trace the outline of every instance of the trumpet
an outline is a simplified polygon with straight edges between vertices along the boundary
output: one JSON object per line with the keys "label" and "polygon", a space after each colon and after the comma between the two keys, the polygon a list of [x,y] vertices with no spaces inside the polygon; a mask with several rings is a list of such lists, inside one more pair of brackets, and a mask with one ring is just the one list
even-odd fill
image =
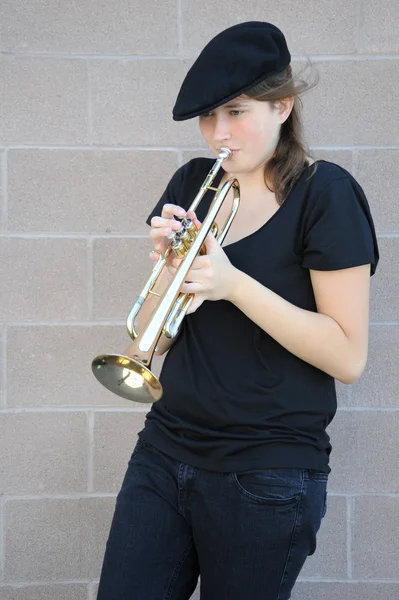
{"label": "trumpet", "polygon": [[[156,263],[149,278],[128,315],[126,324],[128,332],[133,341],[123,354],[102,354],[92,360],[92,371],[97,380],[110,391],[126,399],[142,403],[153,403],[162,397],[163,391],[161,383],[151,370],[151,363],[160,338],[163,334],[169,339],[177,336],[194,295],[179,292],[196,256],[206,253],[205,244],[206,237],[210,232],[221,245],[235,217],[240,204],[240,189],[238,180],[230,177],[219,189],[211,186],[224,160],[232,156],[232,151],[224,146],[219,152],[218,158],[210,170],[189,209],[195,211],[199,203],[209,189],[215,192],[209,211],[198,231],[193,221],[186,218],[181,220],[181,228],[169,236],[169,244],[166,250]],[[172,255],[182,259],[173,278],[161,295],[155,292],[154,287],[167,265],[168,258]],[[146,323],[140,325],[141,332],[136,331],[135,320],[149,295],[158,296],[157,304]],[[215,220],[230,189],[233,189],[233,199],[230,213],[219,234],[219,228]]]}

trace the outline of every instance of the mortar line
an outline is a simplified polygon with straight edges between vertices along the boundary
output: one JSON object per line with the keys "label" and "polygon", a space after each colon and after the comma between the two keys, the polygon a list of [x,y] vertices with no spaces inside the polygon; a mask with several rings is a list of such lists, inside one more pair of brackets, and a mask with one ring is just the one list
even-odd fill
{"label": "mortar line", "polygon": [[356,178],[358,176],[359,168],[359,158],[360,154],[358,149],[356,147],[352,152],[352,162],[353,176]]}
{"label": "mortar line", "polygon": [[79,151],[98,151],[100,150],[114,152],[128,152],[132,151],[149,152],[161,152],[198,151],[209,151],[208,147],[197,145],[199,146],[171,146],[167,144],[162,146],[148,145],[150,146],[138,145],[117,145],[95,144],[97,143],[77,145],[43,144],[38,143],[36,144],[11,144],[3,148],[5,150],[31,150],[29,149],[54,151],[58,150]]}
{"label": "mortar line", "polygon": [[[115,326],[126,326],[126,319],[122,320],[94,320],[96,319],[88,321],[65,321],[61,322],[53,321],[42,322],[38,321],[9,321],[6,328],[13,327],[89,327],[100,326],[104,327]],[[399,321],[385,321],[373,322],[373,321],[369,323],[370,327],[396,327],[399,325]]]}
{"label": "mortar line", "polygon": [[122,408],[124,407],[105,407],[95,408],[89,405],[83,405],[79,407],[65,406],[25,407],[7,408],[1,411],[2,414],[45,414],[52,413],[50,414],[59,413],[86,413],[90,410],[94,410],[97,412],[105,412],[116,413],[116,412],[145,414],[148,412],[148,408],[144,409],[140,407]]}
{"label": "mortar line", "polygon": [[183,54],[183,41],[182,20],[182,5],[181,0],[176,0],[177,4],[176,8],[177,8],[177,27],[178,49],[178,57],[180,58]]}
{"label": "mortar line", "polygon": [[354,511],[353,511],[355,500],[353,496],[351,497],[347,497],[347,519],[346,523],[347,529],[347,575],[350,580],[353,576],[352,553],[352,520]]}
{"label": "mortar line", "polygon": [[[160,146],[148,146],[136,145],[112,146],[104,144],[94,144],[70,145],[64,145],[56,144],[52,145],[46,144],[9,144],[3,148],[6,153],[9,150],[31,150],[29,149],[56,151],[54,150],[85,151],[98,151],[100,150],[114,152],[129,152],[133,151],[148,152],[196,152],[200,151],[209,152],[208,148],[200,145],[196,146],[172,146],[168,145]],[[346,151],[357,150],[361,151],[390,150],[399,150],[399,145],[378,145],[356,144],[354,145],[309,145],[309,148],[313,151],[321,150],[326,151]]]}
{"label": "mortar line", "polygon": [[[8,502],[16,502],[30,500],[33,502],[48,500],[86,500],[115,498],[117,495],[117,491],[113,492],[76,492],[69,494],[52,494],[48,493],[44,494],[23,494],[5,495],[3,498],[4,505]],[[328,498],[342,498],[348,500],[356,500],[356,498],[367,498],[390,499],[399,500],[399,493],[377,492],[350,493],[329,491],[328,494]],[[351,507],[350,513],[346,512],[346,521],[348,524],[348,513],[351,518],[353,514],[353,508]]]}
{"label": "mortar line", "polygon": [[0,495],[0,582],[3,582],[5,578],[5,528],[4,517],[5,519],[4,512],[5,504],[4,497]]}
{"label": "mortar line", "polygon": [[3,582],[0,586],[0,591],[2,587],[18,588],[29,587],[55,586],[62,586],[74,584],[83,585],[89,585],[91,582],[91,580],[85,579],[73,579],[69,580],[55,580],[25,581],[21,581]]}
{"label": "mortar line", "polygon": [[353,395],[353,385],[349,385],[348,396],[348,402],[350,406],[348,408],[352,407]]}
{"label": "mortar line", "polygon": [[8,233],[0,234],[0,238],[9,239],[67,239],[84,240],[107,239],[113,238],[116,239],[148,239],[148,235],[142,234],[119,233],[113,234],[87,234],[82,232],[80,233],[38,233],[30,232],[28,233]]}
{"label": "mortar line", "polygon": [[340,583],[347,584],[348,586],[365,583],[368,584],[370,583],[375,584],[394,584],[399,583],[399,579],[359,579],[361,578],[348,580],[349,579],[320,578],[322,577],[306,578],[300,578],[300,577],[296,580],[301,583]]}
{"label": "mortar line", "polygon": [[[73,233],[47,233],[39,232],[35,233],[29,232],[31,233],[0,233],[0,239],[54,239],[83,240],[110,239],[143,239],[148,240],[148,234],[113,233],[108,234],[92,233],[85,233],[81,232]],[[377,232],[377,238],[386,238],[395,239],[399,238],[399,233],[395,232]]]}
{"label": "mortar line", "polygon": [[93,493],[94,475],[94,410],[89,410],[87,414],[88,443],[88,493]]}
{"label": "mortar line", "polygon": [[[126,320],[114,320],[110,321],[106,320],[94,319],[91,321],[64,321],[60,322],[54,321],[39,322],[33,321],[8,322],[8,326],[33,327],[40,326],[38,327],[53,326],[61,327],[68,326],[66,327],[76,326],[80,327],[103,326],[121,326],[126,324]],[[383,326],[390,327],[399,325],[399,321],[373,321],[368,324],[373,327],[376,326]]]}
{"label": "mortar line", "polygon": [[95,588],[95,587],[99,582],[99,580],[95,580],[97,581],[93,581],[89,582],[88,587],[88,600],[95,600],[94,592]]}
{"label": "mortar line", "polygon": [[79,322],[81,321],[72,322],[74,321],[68,322],[69,321],[59,322],[9,322],[7,327],[76,327],[90,327],[99,325],[102,326],[119,326],[126,325],[126,320],[122,321],[98,321],[95,320],[91,321],[87,321]]}
{"label": "mortar line", "polygon": [[364,19],[363,0],[358,0],[356,11],[356,19],[355,40],[355,44],[357,53],[360,54],[361,48],[363,44],[363,31]]}
{"label": "mortar line", "polygon": [[[34,52],[22,51],[1,51],[0,56],[8,57],[32,59],[51,59],[74,60],[84,60],[100,62],[111,61],[137,62],[154,61],[178,61],[193,60],[199,54],[195,51],[184,53],[177,56],[173,53],[166,53],[161,55],[155,54],[142,55],[120,54],[111,55],[101,54],[70,53],[39,51]],[[355,61],[371,61],[375,62],[385,60],[399,61],[399,54],[395,53],[377,53],[369,54],[365,53],[333,54],[298,54],[292,53],[292,61],[303,61],[308,62],[310,60],[314,62]]]}
{"label": "mortar line", "polygon": [[93,322],[94,300],[94,238],[87,238],[87,255],[86,259],[87,273],[87,302],[88,320]]}
{"label": "mortar line", "polygon": [[0,345],[1,363],[0,367],[1,371],[0,375],[1,379],[1,384],[0,407],[3,409],[7,408],[7,399],[6,401],[7,393],[7,330],[7,324],[4,323],[0,331]]}
{"label": "mortar line", "polygon": [[90,62],[86,61],[87,85],[88,86],[87,91],[88,91],[87,98],[87,114],[88,124],[87,122],[88,130],[88,137],[90,145],[93,145],[93,122],[92,99],[92,87],[90,67]]}
{"label": "mortar line", "polygon": [[2,151],[1,170],[2,181],[1,192],[2,197],[1,218],[1,226],[0,230],[6,232],[8,228],[8,149],[4,148]]}
{"label": "mortar line", "polygon": [[[98,580],[94,581],[86,579],[82,580],[76,579],[71,580],[58,580],[22,581],[14,581],[7,583],[0,584],[0,589],[5,587],[16,588],[28,587],[55,586],[62,586],[72,584],[95,586],[98,582]],[[371,579],[353,579],[349,581],[347,579],[337,578],[307,577],[299,577],[297,581],[301,583],[343,583],[349,586],[363,583],[382,584],[394,584],[399,583],[399,578],[395,579],[379,579],[375,578]]]}
{"label": "mortar line", "polygon": [[[399,579],[353,579],[349,581],[347,579],[312,577],[300,577],[296,580],[300,583],[308,583],[312,584],[327,583],[342,583],[351,586],[364,583],[381,584],[394,584],[399,583]],[[4,587],[16,588],[50,586],[63,586],[71,584],[80,585],[93,585],[93,588],[99,581],[83,580],[64,580],[60,581],[50,580],[51,581],[44,580],[31,582],[25,581],[0,584],[0,590]]]}
{"label": "mortar line", "polygon": [[399,407],[378,407],[358,406],[346,406],[338,407],[337,411],[340,412],[375,412],[394,413],[399,412]]}
{"label": "mortar line", "polygon": [[[94,407],[91,405],[82,405],[77,407],[65,405],[61,406],[52,406],[39,407],[25,407],[5,408],[1,410],[1,414],[9,414],[30,413],[28,414],[75,412],[85,413],[89,410],[93,410],[97,412],[112,412],[139,413],[146,414],[149,408],[133,407],[130,408],[106,406],[102,407]],[[399,407],[380,407],[358,406],[341,406],[337,408],[337,412],[343,412],[392,413],[399,413]]]}
{"label": "mortar line", "polygon": [[103,499],[112,498],[116,497],[116,493],[73,493],[69,494],[44,494],[38,495],[33,494],[15,495],[11,496],[11,495],[4,496],[4,502],[23,501],[29,500],[30,501],[59,500],[73,500],[75,501],[91,499]]}
{"label": "mortar line", "polygon": [[[27,500],[37,501],[48,500],[75,500],[113,498],[117,495],[117,492],[74,492],[69,494],[54,493],[32,494],[24,494],[4,495],[4,502]],[[399,493],[377,492],[361,492],[357,493],[353,492],[340,492],[328,491],[328,498],[345,498],[354,499],[359,498],[398,499],[399,501]]]}

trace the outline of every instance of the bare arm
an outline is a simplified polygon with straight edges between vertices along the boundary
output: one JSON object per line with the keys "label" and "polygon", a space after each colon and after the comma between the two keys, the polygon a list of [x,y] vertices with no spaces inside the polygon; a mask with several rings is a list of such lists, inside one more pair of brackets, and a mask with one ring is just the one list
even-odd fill
{"label": "bare arm", "polygon": [[229,300],[272,337],[289,351],[303,360],[320,369],[342,382],[348,384],[359,378],[363,371],[367,360],[368,339],[370,264],[334,271],[310,271],[318,313],[302,309],[290,303],[242,272],[236,270],[235,281]]}

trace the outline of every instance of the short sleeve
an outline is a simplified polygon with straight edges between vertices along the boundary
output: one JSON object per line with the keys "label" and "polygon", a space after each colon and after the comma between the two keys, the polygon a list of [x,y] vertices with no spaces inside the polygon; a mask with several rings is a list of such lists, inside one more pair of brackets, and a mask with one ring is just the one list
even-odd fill
{"label": "short sleeve", "polygon": [[151,224],[151,220],[153,216],[160,216],[162,211],[163,206],[168,203],[177,204],[179,203],[178,200],[180,196],[180,192],[183,179],[184,175],[184,166],[178,169],[174,174],[168,184],[165,190],[151,212],[146,219],[146,223],[149,225]]}
{"label": "short sleeve", "polygon": [[315,198],[310,200],[305,211],[304,222],[304,245],[302,267],[317,270],[336,270],[358,266],[365,264],[371,264],[371,276],[375,272],[379,258],[379,254],[374,225],[368,202],[361,187],[353,177],[349,175],[330,181],[322,193]]}

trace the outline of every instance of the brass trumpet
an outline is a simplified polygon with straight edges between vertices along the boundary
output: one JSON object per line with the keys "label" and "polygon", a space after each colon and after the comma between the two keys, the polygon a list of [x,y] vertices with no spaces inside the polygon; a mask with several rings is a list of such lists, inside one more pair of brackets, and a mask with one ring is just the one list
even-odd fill
{"label": "brass trumpet", "polygon": [[[151,403],[161,399],[163,391],[161,383],[151,371],[151,363],[161,334],[171,339],[176,336],[194,295],[179,292],[195,258],[206,251],[204,243],[208,233],[212,233],[221,245],[238,210],[240,199],[240,191],[238,179],[232,178],[228,179],[220,189],[211,186],[224,160],[232,155],[230,148],[221,148],[217,159],[209,172],[189,209],[195,211],[200,201],[208,190],[215,191],[213,201],[199,231],[190,219],[183,219],[181,228],[170,236],[170,243],[165,253],[157,261],[149,278],[127,317],[127,327],[129,335],[134,341],[127,349],[125,355],[111,354],[97,356],[92,362],[92,371],[99,382],[112,392],[126,399],[142,403]],[[155,293],[153,289],[162,272],[167,266],[167,261],[171,253],[182,259],[174,277],[162,295]],[[135,328],[135,320],[149,294],[159,296],[158,303],[147,323],[142,326],[139,334]],[[231,187],[234,193],[231,211],[220,233],[215,219]]]}

